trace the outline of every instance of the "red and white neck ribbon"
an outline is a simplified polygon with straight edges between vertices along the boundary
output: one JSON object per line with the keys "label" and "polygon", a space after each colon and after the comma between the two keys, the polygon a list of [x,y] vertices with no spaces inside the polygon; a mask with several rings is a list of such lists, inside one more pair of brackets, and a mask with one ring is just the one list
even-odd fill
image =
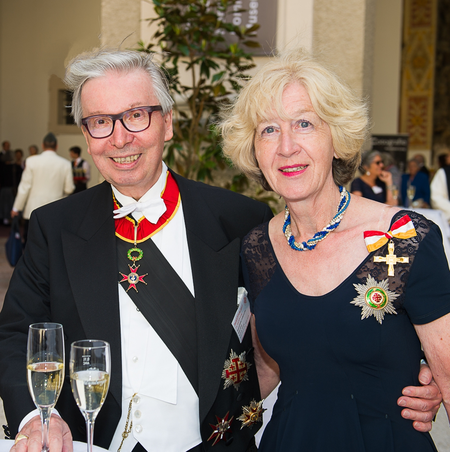
{"label": "red and white neck ribbon", "polygon": [[405,215],[392,224],[391,230],[387,232],[377,231],[364,231],[364,238],[366,246],[369,252],[372,252],[378,249],[387,243],[390,239],[394,237],[400,239],[407,239],[416,236],[416,231],[412,222],[408,215]]}

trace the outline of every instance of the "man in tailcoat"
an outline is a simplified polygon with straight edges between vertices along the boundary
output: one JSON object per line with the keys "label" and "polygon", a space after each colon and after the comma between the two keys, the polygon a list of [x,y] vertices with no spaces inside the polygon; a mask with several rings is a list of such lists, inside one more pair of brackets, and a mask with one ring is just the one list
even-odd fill
{"label": "man in tailcoat", "polygon": [[102,447],[127,452],[144,450],[161,452],[210,451],[242,452],[256,450],[253,436],[261,424],[261,403],[248,321],[248,304],[243,293],[239,260],[240,242],[244,235],[255,226],[271,218],[271,213],[267,206],[228,191],[184,179],[167,168],[162,160],[164,143],[172,137],[172,102],[163,74],[146,53],[102,50],[78,56],[67,67],[66,82],[73,93],[73,114],[85,137],[90,155],[106,182],[73,196],[38,209],[31,216],[27,249],[15,270],[0,318],[0,391],[12,436],[19,432],[13,452],[40,452],[40,427],[26,384],[26,341],[28,325],[35,322],[53,321],[63,324],[66,344],[66,379],[56,407],[60,416],[52,415],[50,430],[50,449],[55,452],[72,449],[72,438],[85,442],[85,425],[70,391],[67,361],[71,342],[85,338],[106,340],[111,344],[112,364],[109,393],[96,421],[94,443]]}
{"label": "man in tailcoat", "polygon": [[[245,324],[231,325],[238,307],[238,287],[242,285],[239,264],[240,240],[252,228],[273,215],[267,206],[226,190],[187,180],[171,172],[162,161],[164,142],[172,138],[172,101],[163,75],[147,54],[124,51],[102,51],[78,57],[68,66],[67,81],[74,94],[73,113],[88,143],[88,150],[106,182],[35,211],[31,215],[28,241],[24,257],[16,268],[0,319],[1,368],[0,391],[11,433],[16,433],[23,418],[35,408],[26,387],[25,359],[27,328],[30,323],[49,321],[62,323],[65,334],[67,363],[71,342],[85,338],[104,339],[111,344],[112,364],[109,393],[96,421],[94,440],[97,445],[125,452],[134,450],[179,451],[223,450],[241,452],[254,448],[253,436],[261,424],[260,396],[252,353],[250,330]],[[76,440],[85,441],[85,424],[71,393],[67,364],[66,378],[56,409]],[[68,428],[55,425],[53,417],[50,432],[68,434]],[[31,443],[32,431],[27,425],[21,431],[30,438],[17,444]],[[245,414],[247,406],[256,417],[254,422]],[[132,426],[131,431],[122,443],[123,433]]]}

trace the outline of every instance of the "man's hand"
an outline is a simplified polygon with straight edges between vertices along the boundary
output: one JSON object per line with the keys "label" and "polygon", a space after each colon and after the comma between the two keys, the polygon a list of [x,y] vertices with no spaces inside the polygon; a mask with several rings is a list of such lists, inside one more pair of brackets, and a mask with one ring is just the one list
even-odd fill
{"label": "man's hand", "polygon": [[398,405],[406,408],[402,410],[401,415],[406,419],[413,420],[413,427],[420,432],[427,432],[432,430],[432,422],[439,409],[442,400],[442,396],[439,389],[432,378],[432,374],[430,368],[426,365],[422,363],[419,375],[419,382],[425,386],[416,387],[412,386],[404,388],[402,392],[403,396],[398,399]]}
{"label": "man's hand", "polygon": [[[41,452],[42,448],[42,433],[41,420],[39,416],[35,416],[25,425],[16,437],[16,442],[9,452]],[[58,416],[53,413],[50,420],[49,437],[49,449],[53,452],[73,452],[72,436],[68,425]],[[24,434],[27,438],[22,438]]]}

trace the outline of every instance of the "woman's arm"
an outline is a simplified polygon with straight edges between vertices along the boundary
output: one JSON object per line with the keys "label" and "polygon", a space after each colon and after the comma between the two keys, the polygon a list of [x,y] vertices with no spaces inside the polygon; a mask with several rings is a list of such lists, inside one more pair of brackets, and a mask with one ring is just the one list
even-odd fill
{"label": "woman's arm", "polygon": [[254,315],[251,316],[251,326],[252,338],[254,350],[255,361],[262,399],[265,399],[276,387],[280,381],[279,368],[276,362],[264,351],[257,335]]}
{"label": "woman's arm", "polygon": [[432,322],[421,325],[415,325],[416,332],[421,342],[428,363],[432,372],[433,377],[441,392],[443,397],[443,402],[448,416],[450,416],[450,314],[448,314]]}
{"label": "woman's arm", "polygon": [[380,180],[386,184],[386,204],[390,205],[391,206],[398,206],[398,200],[393,198],[392,187],[393,184],[392,179],[392,174],[388,171],[382,171],[381,175],[379,177]]}

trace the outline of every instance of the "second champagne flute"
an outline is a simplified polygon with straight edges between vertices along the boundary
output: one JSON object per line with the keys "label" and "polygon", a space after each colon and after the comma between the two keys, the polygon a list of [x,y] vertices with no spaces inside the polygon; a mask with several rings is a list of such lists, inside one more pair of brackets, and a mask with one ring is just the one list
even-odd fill
{"label": "second champagne flute", "polygon": [[70,359],[70,376],[72,391],[76,402],[86,421],[87,439],[87,452],[92,452],[94,424],[96,418],[103,404],[107,394],[109,386],[109,378],[111,366],[110,361],[110,347],[108,342],[97,340],[80,340],[71,344]]}

